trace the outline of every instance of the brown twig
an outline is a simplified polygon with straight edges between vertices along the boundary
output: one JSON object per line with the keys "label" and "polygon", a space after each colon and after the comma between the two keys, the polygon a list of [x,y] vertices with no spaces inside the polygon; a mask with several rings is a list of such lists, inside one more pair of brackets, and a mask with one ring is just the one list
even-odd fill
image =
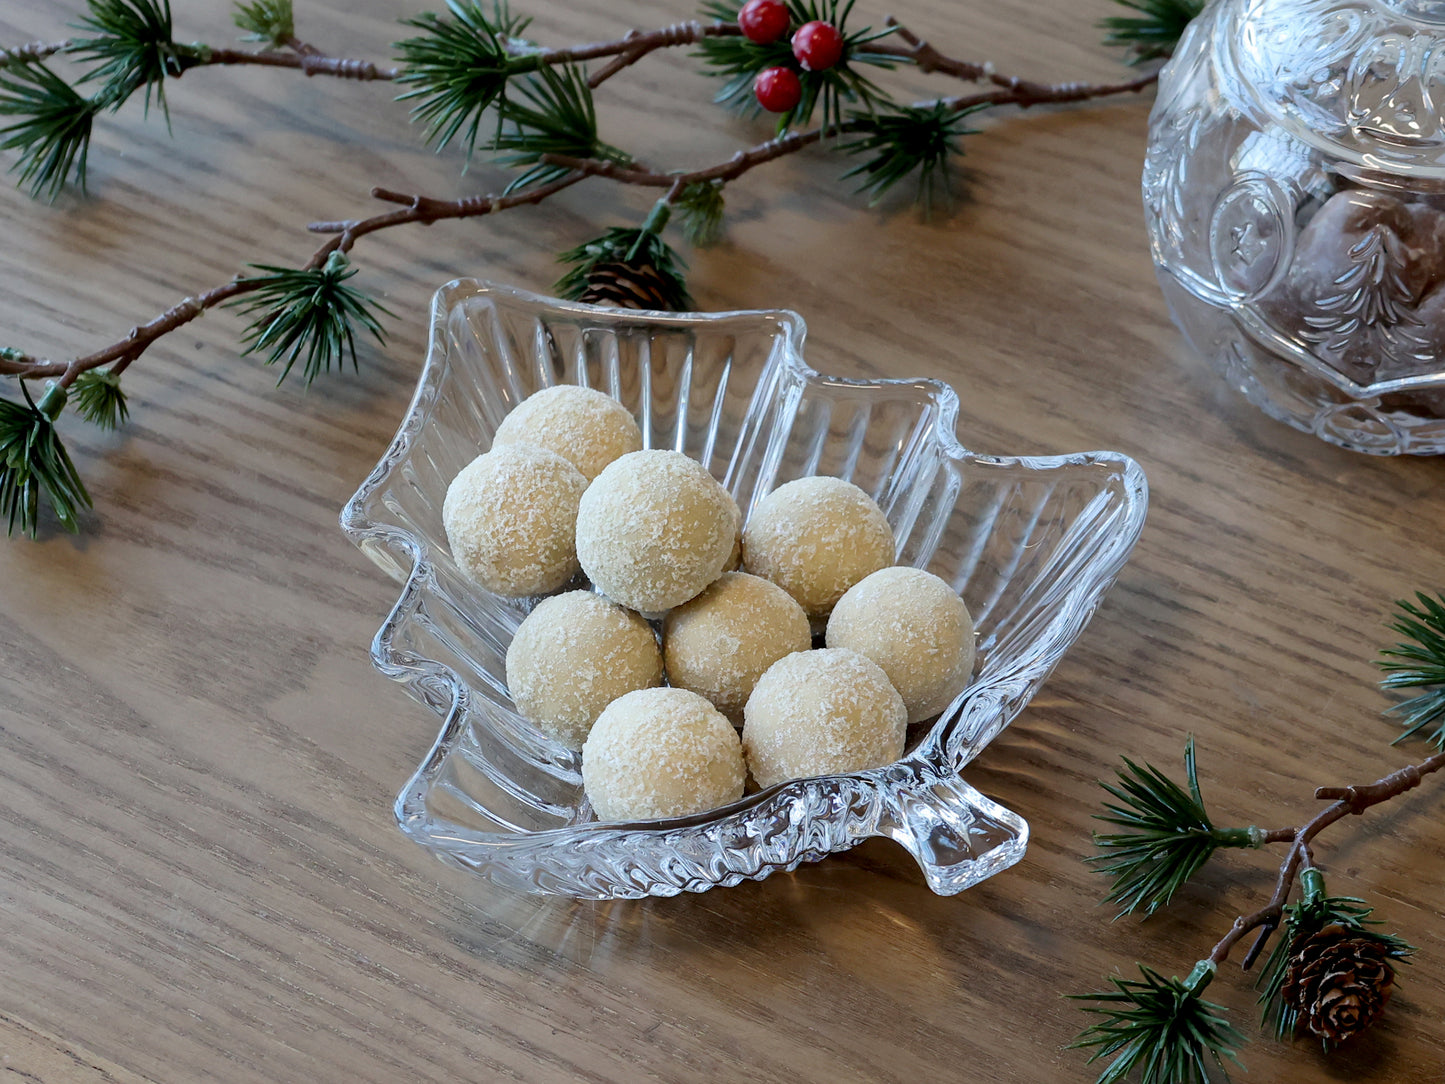
{"label": "brown twig", "polygon": [[[1361,814],[1367,809],[1405,793],[1419,785],[1425,776],[1445,768],[1445,751],[1416,764],[1408,765],[1370,784],[1347,787],[1321,787],[1316,790],[1315,798],[1333,802],[1310,820],[1294,829],[1268,833],[1267,842],[1279,842],[1292,837],[1291,845],[1281,865],[1273,894],[1267,904],[1253,913],[1237,917],[1228,932],[1215,946],[1207,958],[1216,965],[1225,961],[1237,943],[1248,933],[1259,928],[1262,932],[1245,956],[1242,965],[1246,970],[1256,961],[1269,937],[1277,927],[1300,870],[1313,864],[1310,843],[1323,829],[1348,816]],[[1282,831],[1288,831],[1292,835],[1280,838]]]}
{"label": "brown twig", "polygon": [[[0,371],[30,379],[57,378],[61,387],[68,387],[82,373],[114,362],[120,372],[157,340],[191,322],[213,307],[258,288],[263,280],[255,278],[237,278],[225,284],[187,298],[149,322],[133,328],[127,337],[99,351],[65,362],[47,361],[23,355],[21,361],[0,359]],[[448,201],[417,195],[407,195],[380,188],[372,190],[375,198],[406,205],[406,209],[355,221],[322,224],[337,234],[322,245],[305,265],[309,269],[320,268],[334,251],[348,252],[361,237],[382,229],[410,223],[430,224],[441,219],[475,217],[541,201],[586,178],[586,173],[575,173],[528,191],[509,196],[484,196]]]}
{"label": "brown twig", "polygon": [[0,49],[0,69],[11,63],[26,63],[39,61],[66,50],[71,44],[70,40],[55,42],[35,42],[8,49]]}
{"label": "brown twig", "polygon": [[362,81],[389,81],[397,79],[402,70],[394,67],[380,67],[371,61],[325,56],[309,46],[306,51],[294,50],[287,52],[272,50],[251,51],[223,48],[208,49],[202,56],[191,63],[190,67],[250,65],[297,69],[308,76],[323,75]]}

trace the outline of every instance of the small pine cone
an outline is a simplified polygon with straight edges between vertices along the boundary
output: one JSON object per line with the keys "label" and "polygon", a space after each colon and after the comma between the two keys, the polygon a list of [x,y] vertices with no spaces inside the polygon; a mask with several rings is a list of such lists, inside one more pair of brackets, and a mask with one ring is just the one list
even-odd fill
{"label": "small pine cone", "polygon": [[614,306],[618,308],[672,311],[675,307],[669,302],[674,289],[650,262],[629,263],[619,262],[599,263],[587,276],[587,288],[579,300],[585,303]]}
{"label": "small pine cone", "polygon": [[1328,1044],[1343,1043],[1372,1024],[1382,1012],[1393,988],[1393,973],[1388,945],[1339,924],[1332,924],[1298,942],[1291,958],[1280,996],[1299,1012],[1301,1022]]}

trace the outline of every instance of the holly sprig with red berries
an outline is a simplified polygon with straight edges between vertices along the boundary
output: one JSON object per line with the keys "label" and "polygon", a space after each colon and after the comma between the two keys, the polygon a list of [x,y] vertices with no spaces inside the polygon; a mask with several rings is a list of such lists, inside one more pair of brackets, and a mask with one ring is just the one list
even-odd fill
{"label": "holly sprig with red berries", "polygon": [[[31,196],[55,201],[67,191],[85,195],[92,127],[136,98],[162,107],[177,81],[217,67],[254,65],[395,87],[429,144],[468,160],[481,151],[517,172],[504,190],[449,200],[377,187],[371,194],[389,207],[370,216],[313,222],[306,228],[325,239],[299,267],[255,262],[226,283],[195,292],[118,340],[87,354],[61,360],[0,346],[0,376],[18,378],[20,396],[0,401],[0,514],[10,530],[35,535],[47,506],[60,527],[77,531],[91,499],[55,427],[67,407],[103,428],[122,424],[130,412],[121,377],[155,342],[217,307],[237,307],[246,318],[240,351],[310,383],[321,374],[357,365],[358,340],[382,340],[385,311],[357,282],[352,252],[362,238],[395,227],[485,216],[537,205],[574,185],[599,179],[655,192],[638,224],[613,225],[558,257],[569,269],[555,288],[567,298],[639,308],[678,309],[692,305],[683,261],[666,235],[673,229],[696,248],[718,241],[724,229],[726,187],[757,167],[809,149],[838,157],[849,167],[842,173],[875,203],[911,179],[924,209],[952,198],[953,166],[977,116],[987,110],[1064,103],[1138,92],[1156,81],[1153,71],[1113,84],[1050,83],[997,73],[989,64],[950,57],[890,18],[875,27],[854,18],[854,0],[707,0],[700,19],[581,45],[550,47],[528,39],[529,20],[512,12],[504,0],[445,0],[445,11],[410,17],[393,66],[330,54],[297,36],[292,0],[239,0],[234,21],[256,48],[239,49],[177,39],[169,0],[88,0],[76,37],[0,51],[0,151],[15,154],[11,169]],[[691,168],[654,167],[601,137],[594,97],[601,85],[660,49],[692,48],[704,70],[722,79],[719,102],[778,116],[775,133],[716,164]],[[898,102],[874,78],[905,64],[967,85],[966,92],[919,102]],[[53,66],[58,60],[77,69],[71,80]],[[37,395],[26,384],[49,382]]]}

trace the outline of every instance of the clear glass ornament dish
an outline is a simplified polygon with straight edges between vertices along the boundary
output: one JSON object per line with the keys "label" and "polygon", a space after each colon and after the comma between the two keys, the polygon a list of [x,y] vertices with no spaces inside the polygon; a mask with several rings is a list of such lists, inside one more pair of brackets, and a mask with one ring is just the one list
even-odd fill
{"label": "clear glass ornament dish", "polygon": [[[958,400],[947,386],[928,380],[853,381],[821,375],[802,362],[804,323],[788,311],[699,314],[638,313],[559,301],[500,286],[461,279],[441,289],[434,299],[429,356],[396,439],[340,516],[346,534],[404,589],[371,645],[374,665],[443,719],[436,741],[394,803],[401,830],[445,861],[513,889],[597,899],[669,895],[764,877],[881,835],[909,849],[934,892],[953,894],[1018,861],[1027,845],[1027,823],[969,786],[959,772],[1023,708],[1088,620],[1128,556],[1145,521],[1146,485],[1141,469],[1125,455],[1107,452],[1032,458],[987,457],[964,450],[954,437]],[[534,601],[495,597],[465,580],[449,555],[440,509],[451,478],[489,443],[504,414],[531,392],[564,381],[605,389],[635,413],[648,447],[677,449],[705,464],[747,511],[772,488],[795,477],[825,473],[850,479],[877,498],[897,533],[899,562],[928,568],[956,585],[977,621],[978,661],[970,687],[937,719],[911,728],[904,758],[878,770],[788,782],[703,814],[669,821],[597,823],[580,786],[579,756],[542,736],[516,714],[505,687],[505,650]]]}
{"label": "clear glass ornament dish", "polygon": [[1445,4],[1423,0],[1213,0],[1190,27],[1161,75],[1143,176],[1144,203],[1154,262],[1175,320],[1195,347],[1237,390],[1270,415],[1345,448],[1377,454],[1445,453],[1445,120]]}

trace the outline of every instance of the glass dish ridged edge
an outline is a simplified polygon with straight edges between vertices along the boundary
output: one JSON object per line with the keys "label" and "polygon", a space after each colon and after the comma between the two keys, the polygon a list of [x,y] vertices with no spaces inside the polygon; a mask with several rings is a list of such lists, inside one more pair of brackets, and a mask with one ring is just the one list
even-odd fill
{"label": "glass dish ridged edge", "polygon": [[[1028,824],[969,785],[959,772],[1022,709],[1084,626],[1125,562],[1143,526],[1148,489],[1140,466],[1119,452],[1012,458],[969,453],[955,439],[958,399],[949,387],[932,380],[849,381],[817,373],[802,361],[804,322],[785,310],[702,314],[643,313],[565,302],[498,285],[457,279],[434,296],[429,351],[414,397],[394,441],[340,516],[344,532],[404,589],[370,647],[374,665],[444,720],[434,744],[394,802],[400,829],[444,861],[512,889],[596,899],[670,895],[765,877],[880,835],[894,839],[913,855],[934,892],[954,894],[1017,862],[1027,845]],[[449,556],[439,510],[451,477],[483,449],[508,409],[539,387],[565,381],[601,387],[633,409],[648,447],[676,448],[705,463],[745,510],[782,481],[812,473],[847,477],[877,497],[899,536],[898,563],[928,567],[958,587],[977,620],[979,660],[970,686],[938,719],[911,729],[902,760],[875,770],[787,782],[704,815],[623,825],[593,821],[580,785],[579,756],[541,736],[517,716],[505,691],[505,646],[535,600],[500,599],[466,582]]]}

